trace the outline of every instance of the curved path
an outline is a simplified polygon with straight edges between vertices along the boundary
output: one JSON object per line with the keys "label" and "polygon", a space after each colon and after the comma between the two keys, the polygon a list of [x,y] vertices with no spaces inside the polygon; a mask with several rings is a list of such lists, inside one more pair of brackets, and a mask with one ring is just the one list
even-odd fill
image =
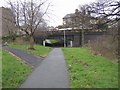
{"label": "curved path", "polygon": [[10,52],[22,60],[29,65],[30,65],[34,68],[38,67],[39,66],[41,62],[44,58],[39,57],[39,58],[31,54],[29,54],[26,52],[19,49],[12,48],[6,47],[4,47],[2,48]]}
{"label": "curved path", "polygon": [[61,49],[58,48],[54,48],[56,49],[52,49],[54,50],[50,52],[50,53],[41,63],[33,72],[21,86],[20,88],[69,88],[69,82],[67,69],[66,64],[64,58],[64,56]]}

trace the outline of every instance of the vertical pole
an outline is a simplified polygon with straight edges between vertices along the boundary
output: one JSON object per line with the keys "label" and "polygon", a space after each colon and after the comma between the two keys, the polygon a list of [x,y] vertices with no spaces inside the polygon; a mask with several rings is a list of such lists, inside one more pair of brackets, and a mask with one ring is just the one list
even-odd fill
{"label": "vertical pole", "polygon": [[[81,31],[82,35],[82,48],[84,45],[84,28],[82,28],[82,33]],[[82,25],[82,27],[83,27],[83,26]]]}
{"label": "vertical pole", "polygon": [[66,40],[65,33],[65,29],[64,31],[64,47],[66,47]]}
{"label": "vertical pole", "polygon": [[84,17],[85,19],[84,14],[82,14],[82,31],[81,32],[82,36],[81,34],[82,42],[82,48],[84,45],[84,26],[85,22]]}

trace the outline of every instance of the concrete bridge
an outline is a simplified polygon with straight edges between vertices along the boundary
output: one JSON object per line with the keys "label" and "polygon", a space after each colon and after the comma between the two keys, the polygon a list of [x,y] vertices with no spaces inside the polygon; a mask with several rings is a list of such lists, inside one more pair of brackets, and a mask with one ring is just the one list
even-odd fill
{"label": "concrete bridge", "polygon": [[[70,45],[70,41],[72,41],[73,47],[77,47],[81,46],[82,40],[82,35],[80,30],[59,30],[57,31],[49,31],[45,33],[47,33],[47,37],[43,38],[46,39],[46,38],[49,39],[55,39],[61,41],[59,40],[63,41],[62,44],[63,47],[64,45],[64,41],[65,39],[66,46],[69,47]],[[86,31],[85,29],[84,36],[84,41],[86,45],[90,39],[91,42],[93,42],[98,39],[104,35],[109,35],[104,31],[105,32],[101,31],[103,32],[97,31]],[[37,40],[37,41],[41,39],[39,35],[37,38],[36,36]],[[40,43],[42,44],[41,40]]]}

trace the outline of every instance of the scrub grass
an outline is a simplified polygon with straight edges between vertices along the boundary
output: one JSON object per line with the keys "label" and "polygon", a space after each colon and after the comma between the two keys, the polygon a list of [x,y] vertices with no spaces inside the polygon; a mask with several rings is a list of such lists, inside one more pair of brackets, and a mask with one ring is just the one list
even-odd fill
{"label": "scrub grass", "polygon": [[21,84],[31,72],[32,70],[32,68],[27,65],[20,60],[13,56],[7,52],[6,51],[2,51],[2,87],[5,88],[16,88],[20,86]]}
{"label": "scrub grass", "polygon": [[40,56],[44,57],[48,55],[48,53],[53,49],[51,47],[47,47],[39,45],[34,45],[35,50],[30,50],[28,49],[29,45],[25,44],[16,44],[14,43],[9,45],[10,47],[20,49],[26,51],[28,53]]}
{"label": "scrub grass", "polygon": [[70,79],[70,87],[73,88],[118,88],[118,63],[116,62],[112,62],[112,61],[105,58],[101,56],[96,56],[91,53],[87,48],[63,48],[63,50],[68,67]]}

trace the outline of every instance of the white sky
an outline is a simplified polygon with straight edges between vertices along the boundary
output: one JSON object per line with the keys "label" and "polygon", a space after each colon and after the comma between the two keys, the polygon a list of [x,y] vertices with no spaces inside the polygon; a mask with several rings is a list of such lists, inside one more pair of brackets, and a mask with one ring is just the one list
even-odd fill
{"label": "white sky", "polygon": [[[77,9],[79,5],[88,4],[91,2],[97,1],[95,0],[51,0],[53,5],[51,8],[53,11],[50,13],[52,13],[50,19],[48,23],[50,26],[55,26],[62,25],[62,18],[67,14],[76,12],[75,11],[75,9]],[[6,6],[6,4],[5,0],[0,0],[0,8],[2,6]],[[11,1],[16,1],[14,0],[13,0]]]}

